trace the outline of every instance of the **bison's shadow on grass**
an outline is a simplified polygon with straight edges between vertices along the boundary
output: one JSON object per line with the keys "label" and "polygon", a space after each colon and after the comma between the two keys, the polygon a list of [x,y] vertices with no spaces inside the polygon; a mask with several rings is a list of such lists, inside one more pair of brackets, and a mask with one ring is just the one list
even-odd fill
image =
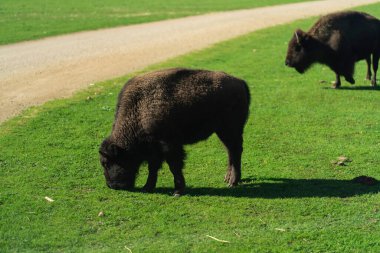
{"label": "bison's shadow on grass", "polygon": [[356,91],[354,90],[361,91],[380,91],[380,86],[374,86],[376,87],[368,86],[342,86],[338,89],[345,90],[349,90]]}
{"label": "bison's shadow on grass", "polygon": [[354,85],[352,86],[342,86],[338,89],[330,88],[332,87],[324,87],[324,89],[340,90],[355,91],[380,91],[380,86],[374,86],[376,87],[370,86],[358,86]]}
{"label": "bison's shadow on grass", "polygon": [[[189,186],[186,190],[186,196],[210,196],[254,198],[265,198],[269,199],[284,198],[324,197],[334,197],[343,198],[372,193],[380,193],[380,184],[373,185],[371,186],[355,183],[350,180],[322,179],[297,179],[275,178],[261,178],[258,180],[251,178],[242,179],[242,183],[238,186],[234,188],[229,188],[193,187]],[[173,189],[167,188],[157,188],[156,193],[167,194]]]}

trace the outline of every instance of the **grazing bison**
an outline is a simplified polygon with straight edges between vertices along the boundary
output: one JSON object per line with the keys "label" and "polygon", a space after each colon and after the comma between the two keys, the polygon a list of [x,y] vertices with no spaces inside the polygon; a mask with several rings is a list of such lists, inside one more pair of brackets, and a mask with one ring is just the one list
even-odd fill
{"label": "grazing bison", "polygon": [[207,138],[215,132],[228,150],[229,162],[225,180],[231,186],[237,185],[241,177],[241,160],[243,136],[243,129],[248,116],[250,97],[247,85],[244,81],[221,72],[215,72],[203,70],[177,69],[169,69],[150,73],[133,78],[126,83],[119,95],[115,118],[111,135],[103,141],[99,149],[101,163],[103,167],[107,185],[114,189],[132,189],[140,166],[145,160],[148,164],[149,176],[143,189],[149,192],[155,189],[157,178],[157,173],[163,162],[167,162],[174,177],[175,190],[173,194],[178,195],[183,193],[185,186],[185,181],[182,173],[185,155],[183,144],[191,144]]}
{"label": "grazing bison", "polygon": [[296,69],[299,73],[303,73],[314,63],[320,63],[325,64],[331,68],[336,74],[336,80],[333,87],[338,89],[341,85],[340,76],[343,76],[351,84],[355,83],[353,76],[355,62],[364,59],[367,61],[367,79],[371,80],[371,54],[372,58],[373,70],[374,74],[371,82],[372,86],[376,86],[376,75],[380,52],[380,21],[377,19],[365,13],[350,11],[344,11],[327,15],[319,19],[308,32],[297,29],[289,43],[285,64]]}

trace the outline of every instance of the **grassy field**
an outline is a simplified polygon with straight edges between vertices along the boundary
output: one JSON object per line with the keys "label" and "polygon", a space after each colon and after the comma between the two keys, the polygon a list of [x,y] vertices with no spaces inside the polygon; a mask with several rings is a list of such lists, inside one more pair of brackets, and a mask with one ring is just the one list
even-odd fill
{"label": "grassy field", "polygon": [[[251,115],[246,127],[243,160],[243,184],[233,189],[228,189],[223,181],[226,164],[226,152],[215,136],[206,141],[187,147],[188,155],[185,172],[188,187],[186,196],[175,198],[171,196],[173,186],[171,174],[166,165],[160,173],[157,192],[153,194],[111,190],[106,187],[98,159],[98,146],[111,129],[117,94],[128,76],[98,84],[70,99],[50,102],[41,107],[31,108],[22,115],[0,126],[0,252],[25,251],[34,252],[129,252],[197,252],[380,252],[380,185],[366,186],[351,182],[355,176],[366,175],[380,179],[380,116],[379,112],[380,89],[370,89],[370,82],[364,81],[365,69],[364,63],[358,64],[355,87],[344,83],[341,90],[331,90],[329,84],[320,82],[334,80],[334,73],[322,66],[316,66],[303,76],[283,66],[287,43],[294,28],[308,28],[316,19],[310,19],[257,32],[150,68],[177,66],[223,70],[244,79],[249,83],[252,96]],[[331,163],[341,154],[353,160],[345,166],[337,166]],[[380,17],[380,3],[361,9]],[[142,187],[146,178],[146,167],[142,167],[137,186]],[[230,242],[223,243],[213,240],[206,234]],[[52,198],[54,202],[46,202],[45,196]],[[97,216],[102,211],[104,216]]]}
{"label": "grassy field", "polygon": [[73,0],[60,1],[52,0],[0,0],[0,44],[5,44],[34,39],[55,35],[88,30],[147,22],[200,14],[210,12],[231,10],[289,3],[290,2],[301,2],[306,0],[241,0],[237,1],[231,0],[200,0],[195,2],[191,0],[111,0],[107,1],[99,0],[85,0],[81,1]]}

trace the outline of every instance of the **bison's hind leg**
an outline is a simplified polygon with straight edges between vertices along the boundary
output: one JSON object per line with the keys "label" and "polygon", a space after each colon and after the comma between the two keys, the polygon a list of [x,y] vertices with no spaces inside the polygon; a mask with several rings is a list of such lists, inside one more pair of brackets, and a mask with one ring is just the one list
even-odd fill
{"label": "bison's hind leg", "polygon": [[174,177],[174,183],[175,187],[174,192],[174,196],[179,196],[183,194],[185,189],[185,181],[182,170],[184,166],[185,152],[182,145],[170,145],[169,144],[167,153],[165,154],[167,163],[168,163],[170,170],[172,173]]}
{"label": "bison's hind leg", "polygon": [[379,57],[379,53],[374,53],[372,58],[373,72],[374,72],[373,75],[371,83],[371,84],[374,88],[376,85],[377,72],[378,68]]}
{"label": "bison's hind leg", "polygon": [[237,185],[241,179],[241,157],[243,149],[243,145],[242,130],[234,131],[230,129],[226,130],[217,131],[218,136],[225,146],[227,150],[228,154],[228,166],[226,174],[224,179],[228,184],[229,188]]}
{"label": "bison's hind leg", "polygon": [[371,68],[371,57],[370,55],[366,58],[367,68],[366,80],[371,80],[372,75]]}

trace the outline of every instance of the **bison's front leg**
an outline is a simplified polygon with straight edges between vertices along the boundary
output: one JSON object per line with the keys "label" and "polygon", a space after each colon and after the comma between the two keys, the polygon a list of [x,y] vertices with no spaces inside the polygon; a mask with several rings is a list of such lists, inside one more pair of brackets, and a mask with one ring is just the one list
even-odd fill
{"label": "bison's front leg", "polygon": [[153,192],[156,186],[157,181],[157,177],[158,171],[160,168],[162,164],[162,160],[160,159],[154,159],[150,161],[148,161],[148,168],[149,172],[148,176],[147,181],[143,188],[143,191],[149,192]]}
{"label": "bison's front leg", "polygon": [[351,85],[355,84],[355,81],[353,77],[349,75],[347,76],[345,76],[345,80],[351,84],[353,84]]}
{"label": "bison's front leg", "polygon": [[354,75],[355,60],[351,59],[349,60],[347,60],[344,71],[342,72],[344,73],[343,75],[346,81],[353,85],[354,83],[355,85],[355,81],[353,77]]}
{"label": "bison's front leg", "polygon": [[179,196],[183,194],[185,189],[185,181],[182,170],[184,166],[184,163],[185,153],[182,146],[171,146],[168,151],[166,160],[172,173],[174,177],[174,183],[175,187],[174,192],[174,196]]}

